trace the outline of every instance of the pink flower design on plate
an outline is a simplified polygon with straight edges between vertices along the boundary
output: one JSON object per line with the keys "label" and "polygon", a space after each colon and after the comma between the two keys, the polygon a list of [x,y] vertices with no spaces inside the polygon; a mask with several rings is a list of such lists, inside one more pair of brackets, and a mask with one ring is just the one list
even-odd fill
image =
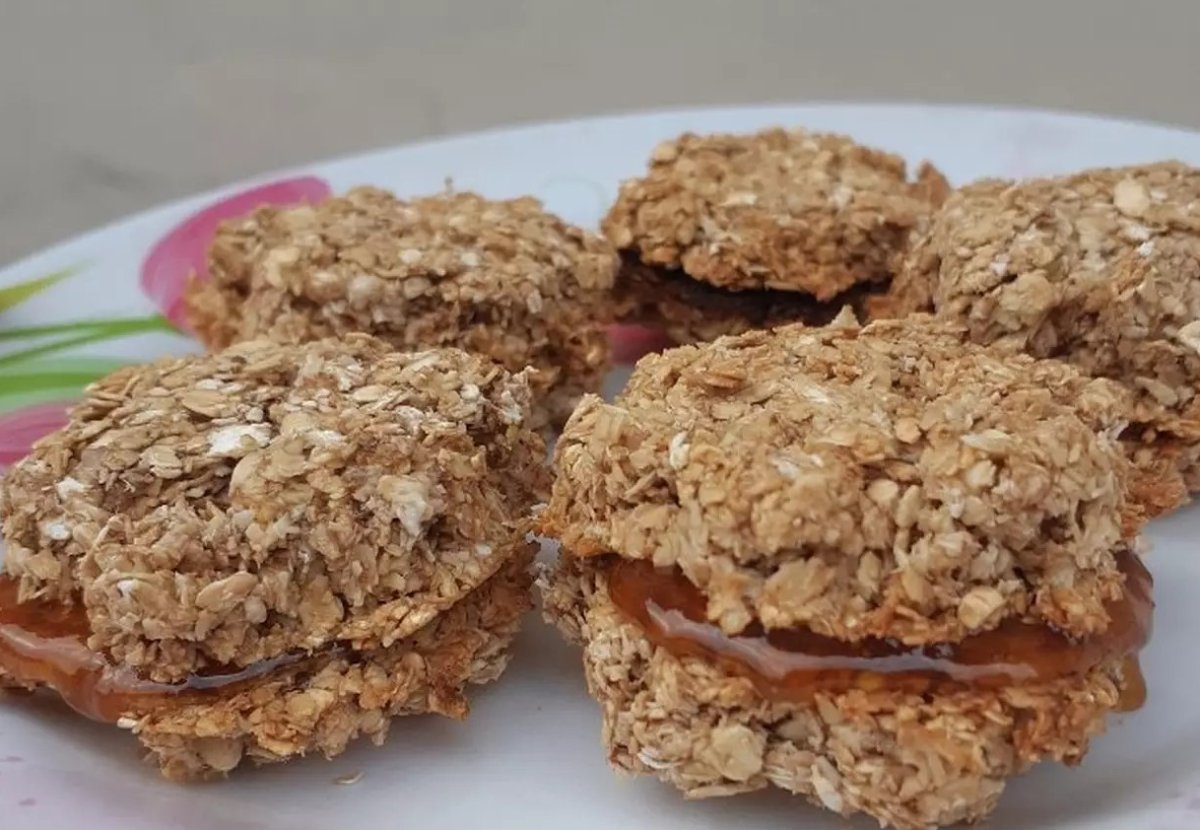
{"label": "pink flower design on plate", "polygon": [[68,401],[57,401],[22,408],[0,415],[0,472],[27,455],[31,447],[37,440],[67,424],[67,412],[72,403]]}
{"label": "pink flower design on plate", "polygon": [[649,353],[658,352],[675,345],[662,331],[646,326],[627,324],[610,326],[608,333],[614,362],[620,365],[633,365],[643,356]]}
{"label": "pink flower design on plate", "polygon": [[178,327],[185,328],[182,310],[182,293],[189,277],[194,272],[202,279],[207,279],[206,254],[218,226],[224,220],[245,215],[263,205],[283,206],[320,201],[331,193],[329,185],[319,177],[303,176],[266,184],[232,195],[206,207],[177,225],[153,246],[144,260],[141,272],[141,287],[145,294],[155,302],[162,314]]}

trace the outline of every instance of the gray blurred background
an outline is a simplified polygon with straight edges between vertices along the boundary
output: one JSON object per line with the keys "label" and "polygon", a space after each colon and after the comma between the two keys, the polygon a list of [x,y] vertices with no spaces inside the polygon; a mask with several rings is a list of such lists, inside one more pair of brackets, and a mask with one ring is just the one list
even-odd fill
{"label": "gray blurred background", "polygon": [[852,0],[589,0],[430,0],[0,0],[0,264],[134,210],[275,168],[442,134],[504,124],[663,106],[821,100],[910,100],[1024,105],[1095,112],[1200,127],[1199,1],[1193,0],[911,0],[907,2]]}

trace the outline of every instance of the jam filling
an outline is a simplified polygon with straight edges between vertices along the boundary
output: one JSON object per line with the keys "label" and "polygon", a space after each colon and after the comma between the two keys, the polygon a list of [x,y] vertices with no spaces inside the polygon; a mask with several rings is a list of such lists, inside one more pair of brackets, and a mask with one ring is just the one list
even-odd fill
{"label": "jam filling", "polygon": [[289,654],[256,663],[244,668],[222,668],[189,677],[176,683],[158,683],[141,678],[132,668],[115,665],[102,653],[93,651],[85,645],[90,632],[84,606],[40,601],[18,603],[18,581],[0,576],[0,671],[19,682],[54,689],[72,709],[94,720],[113,723],[126,716],[146,713],[162,706],[197,696],[231,691],[245,683],[305,659],[305,655]]}
{"label": "jam filling", "polygon": [[868,638],[855,642],[840,641],[803,628],[764,631],[756,624],[733,636],[706,620],[706,599],[678,569],[660,569],[645,561],[616,559],[608,571],[608,593],[618,609],[641,628],[650,641],[675,655],[702,658],[749,679],[765,699],[805,702],[818,692],[885,689],[922,694],[1045,682],[1068,676],[1080,676],[1106,661],[1123,660],[1125,683],[1119,708],[1124,711],[1140,708],[1146,693],[1135,656],[1150,638],[1152,613],[1152,578],[1136,554],[1120,552],[1117,563],[1126,580],[1122,597],[1105,605],[1111,621],[1104,632],[1077,640],[1046,625],[1008,619],[992,630],[968,636],[959,642],[909,646],[892,639]]}

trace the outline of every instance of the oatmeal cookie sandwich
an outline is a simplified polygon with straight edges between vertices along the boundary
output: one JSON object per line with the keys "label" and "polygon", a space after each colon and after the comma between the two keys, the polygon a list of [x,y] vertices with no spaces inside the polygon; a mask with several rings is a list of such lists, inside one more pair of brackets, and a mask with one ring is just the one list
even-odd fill
{"label": "oatmeal cookie sandwich", "polygon": [[1149,634],[1151,582],[1123,529],[1125,459],[1113,439],[1122,408],[1120,389],[1062,364],[965,345],[961,329],[919,318],[854,327],[782,327],[646,357],[613,405],[589,396],[570,420],[556,450],[557,478],[540,526],[561,542],[562,559],[544,585],[547,613],[583,651],[588,686],[603,712],[603,742],[615,768],[659,776],[693,797],[725,796],[775,785],[843,815],[862,812],[894,828],[925,828],[983,818],[993,809],[1008,779],[1042,760],[1077,763],[1111,712],[1140,702],[1136,656]]}
{"label": "oatmeal cookie sandwich", "polygon": [[184,298],[190,325],[208,348],[219,348],[239,340],[264,337],[292,343],[355,332],[368,332],[401,349],[452,346],[484,354],[514,373],[531,366],[535,426],[562,425],[582,393],[598,390],[609,363],[606,327],[612,315],[612,288],[618,258],[606,241],[548,214],[534,198],[494,201],[469,193],[448,193],[405,201],[377,188],[359,188],[315,205],[261,208],[245,218],[224,223],[209,250],[206,282],[194,278]]}
{"label": "oatmeal cookie sandwich", "polygon": [[358,735],[382,742],[393,716],[432,712],[458,718],[467,715],[466,686],[496,679],[529,601],[531,546],[526,540],[531,506],[545,498],[544,443],[531,428],[528,382],[483,359],[451,348],[404,353],[364,334],[294,346],[250,340],[209,356],[169,359],[120,371],[90,387],[65,428],[43,440],[5,476],[0,493],[7,553],[0,576],[0,686],[51,689],[84,715],[129,729],[169,778],[184,779],[228,772],[242,762],[269,763],[313,752],[334,756]]}
{"label": "oatmeal cookie sandwich", "polygon": [[914,181],[909,179],[903,158],[863,146],[844,136],[778,128],[745,135],[685,135],[656,147],[645,176],[624,182],[602,228],[621,253],[624,260],[618,282],[619,310],[626,321],[661,327],[677,342],[707,341],[722,335],[794,322],[825,325],[847,304],[860,310],[867,296],[886,288],[914,229],[920,228],[949,189],[944,177],[928,163],[921,166]]}
{"label": "oatmeal cookie sandwich", "polygon": [[1139,475],[1136,496],[1150,515],[1169,511],[1200,489],[1200,247],[1200,170],[1173,161],[1140,166],[1089,170],[1064,177],[1023,181],[983,180],[951,194],[911,253],[889,296],[873,300],[872,311],[881,316],[900,316],[924,309],[961,322],[975,342],[1004,346],[1069,362],[1087,374],[1119,380],[1132,394],[1123,441]]}

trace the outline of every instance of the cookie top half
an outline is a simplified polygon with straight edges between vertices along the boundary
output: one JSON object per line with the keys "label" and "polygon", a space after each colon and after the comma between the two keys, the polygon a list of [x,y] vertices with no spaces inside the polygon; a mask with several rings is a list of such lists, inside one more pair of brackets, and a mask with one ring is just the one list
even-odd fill
{"label": "cookie top half", "polygon": [[891,276],[911,231],[923,222],[949,189],[943,177],[930,165],[922,165],[914,182],[909,180],[902,157],[859,145],[844,136],[800,130],[771,129],[750,135],[685,135],[660,145],[653,151],[647,175],[622,183],[618,199],[602,223],[605,233],[619,249],[635,252],[648,265],[681,269],[694,279],[722,288],[741,290],[769,288],[806,292],[824,301],[859,283],[884,281]]}
{"label": "cookie top half", "polygon": [[968,344],[961,327],[921,316],[859,327],[783,327],[681,348],[641,360],[626,390],[612,405],[588,397],[569,422],[555,452],[556,482],[541,525],[574,556],[617,555],[676,567],[708,597],[708,617],[733,633],[757,621],[770,629],[803,626],[842,640],[881,635],[915,643],[957,639],[1013,616],[1043,620],[1073,634],[1102,630],[1108,622],[1103,604],[1121,590],[1113,550],[1121,544],[1126,464],[1115,439],[1122,426],[1123,390],[1108,381],[1087,379],[1068,366]]}
{"label": "cookie top half", "polygon": [[464,314],[478,305],[549,317],[556,301],[583,300],[611,289],[618,260],[607,242],[548,214],[536,199],[490,200],[469,192],[441,194],[405,201],[377,188],[362,187],[313,205],[260,208],[243,219],[226,222],[218,232],[209,256],[211,285],[248,304],[221,309],[222,316],[205,314],[203,303],[192,313],[210,345],[225,345],[233,339],[270,335],[273,339],[298,341],[357,331],[372,333],[399,344],[434,344],[428,332],[419,332],[421,312],[435,302]]}
{"label": "cookie top half", "polygon": [[527,426],[531,399],[527,381],[483,358],[447,348],[402,354],[366,335],[292,346],[250,340],[213,355],[168,359],[119,371],[89,388],[64,429],[43,439],[3,480],[0,497],[7,546],[6,571],[20,580],[22,598],[84,604],[92,633],[89,646],[164,681],[218,666],[243,666],[298,649],[311,651],[339,641],[360,647],[389,643],[422,627],[495,572],[523,543],[531,506],[545,497],[544,441]]}
{"label": "cookie top half", "polygon": [[1065,359],[1090,373],[1121,380],[1140,397],[1134,420],[1150,420],[1173,431],[1197,434],[1197,408],[1192,390],[1200,381],[1200,170],[1177,162],[1090,170],[1068,176],[1019,182],[982,180],[953,193],[933,219],[928,233],[916,243],[896,286],[897,314],[927,306],[966,325],[974,341],[1012,345],[1035,355]]}
{"label": "cookie top half", "polygon": [[1105,292],[1115,272],[1134,255],[1150,263],[1188,251],[1200,258],[1200,170],[1173,161],[1138,166],[1094,169],[1067,176],[1019,181],[983,179],[954,191],[933,218],[927,233],[917,240],[900,277],[915,292],[911,306],[929,304],[966,322],[974,339],[988,343],[1010,333],[1029,333],[1052,313]]}
{"label": "cookie top half", "polygon": [[581,377],[598,378],[606,368],[608,355],[604,332],[611,313],[611,292],[619,259],[608,241],[550,215],[535,198],[492,200],[465,191],[404,200],[377,188],[358,188],[311,206],[264,207],[220,227],[208,255],[208,279],[191,283],[184,299],[190,324],[208,348],[219,348],[241,339],[268,338],[282,342],[299,342],[355,332],[370,333],[402,349],[450,346],[486,354],[514,373],[532,365],[535,403]]}

